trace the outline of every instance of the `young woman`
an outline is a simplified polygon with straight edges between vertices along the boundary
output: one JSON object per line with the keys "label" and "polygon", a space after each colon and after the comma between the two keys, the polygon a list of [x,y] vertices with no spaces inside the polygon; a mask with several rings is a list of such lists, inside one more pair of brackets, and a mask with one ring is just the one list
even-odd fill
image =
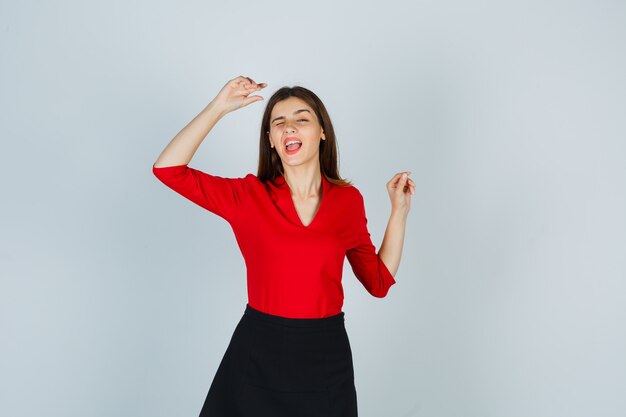
{"label": "young woman", "polygon": [[[346,256],[355,275],[371,295],[382,298],[396,282],[394,277],[400,262],[406,221],[415,184],[402,173],[395,174],[386,186],[393,206],[381,250],[377,254],[370,238],[363,198],[358,189],[339,176],[336,140],[332,123],[324,105],[314,93],[302,87],[283,87],[272,95],[264,112],[260,137],[260,154],[257,175],[226,179],[187,166],[200,144],[219,119],[226,114],[264,98],[250,94],[266,87],[266,83],[258,84],[248,77],[239,76],[229,81],[207,107],[173,138],[153,165],[153,174],[167,186],[193,202],[224,219],[231,225],[246,263],[248,301],[216,373],[201,411],[200,417],[244,417],[357,416],[357,402],[351,349],[344,324],[342,274]],[[246,146],[246,140],[238,140],[238,146]]]}

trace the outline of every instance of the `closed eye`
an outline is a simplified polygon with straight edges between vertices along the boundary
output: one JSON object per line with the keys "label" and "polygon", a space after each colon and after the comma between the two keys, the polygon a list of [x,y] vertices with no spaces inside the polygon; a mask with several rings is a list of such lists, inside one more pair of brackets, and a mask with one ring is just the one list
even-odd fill
{"label": "closed eye", "polygon": [[[308,119],[299,119],[297,120],[298,122],[303,121],[308,121]],[[283,124],[283,122],[280,122],[275,125],[278,126],[279,126]]]}

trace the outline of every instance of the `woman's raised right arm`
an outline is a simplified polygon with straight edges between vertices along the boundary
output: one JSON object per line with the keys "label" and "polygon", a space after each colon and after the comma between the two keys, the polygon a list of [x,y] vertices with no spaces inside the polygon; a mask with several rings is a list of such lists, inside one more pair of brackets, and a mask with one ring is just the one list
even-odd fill
{"label": "woman's raised right arm", "polygon": [[187,166],[201,143],[219,119],[229,112],[256,101],[263,100],[262,96],[248,96],[252,92],[265,87],[266,83],[258,84],[246,77],[237,77],[227,83],[214,100],[176,135],[163,151],[152,167],[153,174],[163,183],[170,188],[191,201],[231,222],[235,219],[242,208],[250,190],[249,186],[254,180],[254,175],[249,174],[244,178],[226,178],[204,172]]}
{"label": "woman's raised right arm", "polygon": [[189,164],[198,148],[210,131],[223,116],[228,113],[256,101],[263,100],[261,96],[250,96],[251,93],[266,87],[266,83],[258,84],[249,78],[241,76],[228,81],[215,98],[191,121],[174,137],[161,153],[153,166],[157,168]]}

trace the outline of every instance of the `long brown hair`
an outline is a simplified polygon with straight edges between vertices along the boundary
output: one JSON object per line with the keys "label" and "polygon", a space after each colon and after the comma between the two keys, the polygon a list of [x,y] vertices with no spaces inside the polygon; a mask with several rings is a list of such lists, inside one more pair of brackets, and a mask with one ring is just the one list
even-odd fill
{"label": "long brown hair", "polygon": [[335,134],[331,119],[323,103],[315,93],[301,86],[289,87],[285,86],[275,92],[268,101],[262,119],[259,148],[259,160],[257,176],[261,182],[272,181],[279,176],[284,174],[282,162],[275,148],[270,147],[269,137],[271,112],[277,103],[290,97],[296,97],[306,102],[314,111],[325,133],[325,140],[320,140],[319,158],[321,173],[331,183],[341,186],[351,186],[351,182],[340,177],[338,165],[338,153]]}

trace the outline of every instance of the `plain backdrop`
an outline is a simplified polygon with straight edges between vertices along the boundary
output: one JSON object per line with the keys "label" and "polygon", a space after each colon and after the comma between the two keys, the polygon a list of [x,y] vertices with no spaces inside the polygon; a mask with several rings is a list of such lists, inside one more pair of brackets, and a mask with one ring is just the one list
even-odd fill
{"label": "plain backdrop", "polygon": [[[371,297],[344,263],[346,325],[353,351],[359,411],[361,417],[616,417],[626,415],[626,24],[626,3],[619,1],[308,1],[304,2],[120,1],[1,1],[0,6],[0,180],[0,416],[131,417],[197,416],[226,347],[247,302],[244,262],[228,223],[169,190],[152,175],[152,165],[164,147],[234,77],[242,75],[270,84],[259,94],[268,99],[279,87],[301,85],[314,91],[326,103],[337,133],[341,173],[363,192],[372,241],[379,250],[391,207],[385,184],[397,172],[410,170],[416,183],[397,282],[383,300]],[[256,172],[263,101],[226,115],[209,134],[189,165],[228,178]]]}

